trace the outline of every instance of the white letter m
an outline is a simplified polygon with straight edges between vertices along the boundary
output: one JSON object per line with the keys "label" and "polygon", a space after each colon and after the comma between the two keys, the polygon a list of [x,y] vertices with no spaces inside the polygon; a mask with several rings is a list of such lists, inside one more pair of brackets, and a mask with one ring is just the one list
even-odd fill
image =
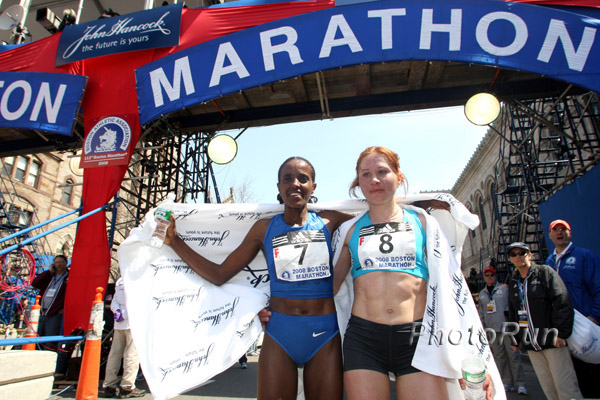
{"label": "white letter m", "polygon": [[155,107],[159,107],[164,105],[162,90],[163,88],[170,101],[175,101],[181,97],[180,89],[182,77],[186,94],[187,96],[195,92],[194,84],[192,79],[188,56],[182,58],[175,60],[173,75],[173,86],[168,80],[162,68],[157,69],[150,72],[151,86],[154,99]]}

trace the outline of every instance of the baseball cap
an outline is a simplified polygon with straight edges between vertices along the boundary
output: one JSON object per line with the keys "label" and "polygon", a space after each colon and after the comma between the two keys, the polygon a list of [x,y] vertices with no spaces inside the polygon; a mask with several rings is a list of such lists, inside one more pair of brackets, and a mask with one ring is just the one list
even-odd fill
{"label": "baseball cap", "polygon": [[549,226],[549,231],[551,231],[558,225],[562,225],[567,229],[570,231],[571,231],[571,227],[570,226],[566,221],[558,219],[551,222]]}
{"label": "baseball cap", "polygon": [[525,250],[528,252],[531,252],[530,249],[525,243],[521,242],[512,242],[507,248],[507,252],[510,252],[512,249],[517,248]]}
{"label": "baseball cap", "polygon": [[494,267],[492,266],[487,266],[486,268],[485,266],[483,273],[484,271],[484,275],[487,272],[493,272],[491,273],[496,274],[496,271]]}

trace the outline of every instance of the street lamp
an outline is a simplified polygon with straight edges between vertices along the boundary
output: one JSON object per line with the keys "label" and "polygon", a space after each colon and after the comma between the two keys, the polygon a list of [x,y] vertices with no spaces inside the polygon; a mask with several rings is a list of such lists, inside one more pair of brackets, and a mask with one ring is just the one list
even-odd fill
{"label": "street lamp", "polygon": [[226,164],[232,161],[235,157],[237,153],[237,144],[235,139],[228,135],[218,135],[212,138],[209,143],[207,149],[208,155],[211,161],[217,164]]}
{"label": "street lamp", "polygon": [[465,116],[472,123],[480,126],[487,125],[495,121],[498,117],[500,113],[500,103],[496,97],[489,93],[482,92],[471,97],[466,103],[464,107]]}

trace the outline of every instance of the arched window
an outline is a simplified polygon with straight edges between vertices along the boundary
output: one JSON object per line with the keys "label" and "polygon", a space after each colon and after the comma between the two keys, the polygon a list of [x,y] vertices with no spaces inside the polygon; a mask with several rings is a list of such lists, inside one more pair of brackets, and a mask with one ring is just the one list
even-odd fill
{"label": "arched window", "polygon": [[58,253],[65,255],[65,257],[70,258],[72,254],[73,240],[70,235],[66,235],[62,240],[62,245],[60,248],[60,252]]}
{"label": "arched window", "polygon": [[74,181],[70,178],[66,180],[65,185],[62,196],[62,202],[66,204],[71,204],[71,198],[73,190],[73,187]]}
{"label": "arched window", "polygon": [[480,196],[478,200],[479,214],[481,222],[481,229],[486,231],[487,227],[487,223],[485,210],[483,202],[483,196]]}
{"label": "arched window", "polygon": [[[471,234],[471,237],[474,238],[476,237],[476,229],[472,229],[470,230]],[[470,212],[472,213],[473,208],[470,203],[467,203],[466,206],[469,211]]]}

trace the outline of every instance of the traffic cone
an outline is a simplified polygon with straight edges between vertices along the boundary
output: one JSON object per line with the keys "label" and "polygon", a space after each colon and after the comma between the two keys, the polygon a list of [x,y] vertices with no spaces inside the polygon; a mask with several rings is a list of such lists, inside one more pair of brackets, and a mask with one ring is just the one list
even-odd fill
{"label": "traffic cone", "polygon": [[86,338],[80,373],[77,387],[76,400],[94,400],[98,398],[98,390],[100,366],[101,346],[102,333],[104,324],[103,317],[104,306],[102,297],[103,287],[97,287],[96,292],[95,299],[92,304],[92,309],[90,317],[90,321]]}
{"label": "traffic cone", "polygon": [[[35,303],[31,309],[29,321],[26,332],[24,336],[26,338],[36,337],[37,333],[41,307],[40,302],[41,296],[37,294]],[[29,343],[22,345],[22,350],[36,350],[36,343]]]}

